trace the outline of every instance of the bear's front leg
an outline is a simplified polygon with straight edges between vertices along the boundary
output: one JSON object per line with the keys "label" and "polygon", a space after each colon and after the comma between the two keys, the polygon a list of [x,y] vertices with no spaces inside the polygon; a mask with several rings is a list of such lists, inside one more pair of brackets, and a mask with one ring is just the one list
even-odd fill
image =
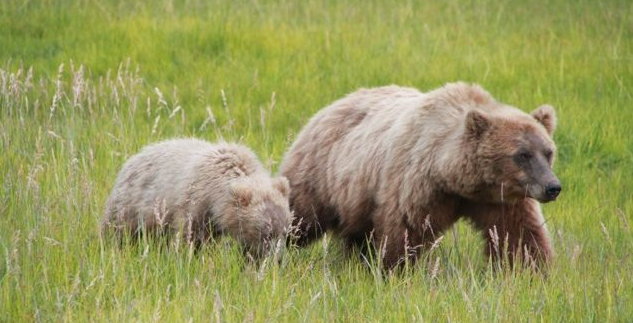
{"label": "bear's front leg", "polygon": [[482,231],[483,235],[487,241],[487,255],[494,261],[499,262],[508,261],[511,267],[515,260],[520,260],[523,264],[539,268],[550,262],[553,254],[549,236],[541,210],[540,204],[535,199],[527,198],[514,203],[502,204],[466,203],[462,213],[471,219],[476,228]]}

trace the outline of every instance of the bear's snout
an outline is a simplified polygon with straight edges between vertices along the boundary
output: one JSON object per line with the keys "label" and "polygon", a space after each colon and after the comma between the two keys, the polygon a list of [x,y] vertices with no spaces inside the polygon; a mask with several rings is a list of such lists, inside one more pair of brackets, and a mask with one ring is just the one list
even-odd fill
{"label": "bear's snout", "polygon": [[545,190],[545,197],[548,201],[552,201],[556,199],[560,193],[562,189],[561,183],[559,181],[555,181],[550,183],[546,185]]}
{"label": "bear's snout", "polygon": [[286,232],[286,230],[290,225],[291,221],[289,216],[289,211],[285,208],[272,202],[268,202],[262,213],[262,217],[269,222],[269,238],[278,238],[283,237]]}
{"label": "bear's snout", "polygon": [[562,189],[561,183],[557,179],[549,182],[541,187],[538,194],[531,195],[541,203],[547,203],[556,200],[560,193]]}

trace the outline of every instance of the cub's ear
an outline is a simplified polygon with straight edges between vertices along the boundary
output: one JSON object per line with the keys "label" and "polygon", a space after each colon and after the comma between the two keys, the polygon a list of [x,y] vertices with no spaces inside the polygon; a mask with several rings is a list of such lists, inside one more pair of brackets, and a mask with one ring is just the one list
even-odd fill
{"label": "cub's ear", "polygon": [[478,138],[490,128],[491,123],[490,119],[481,112],[477,110],[472,110],[467,113],[466,119],[466,132],[473,137]]}
{"label": "cub's ear", "polygon": [[243,183],[233,183],[231,186],[231,193],[234,198],[234,203],[238,206],[244,207],[248,206],[251,202],[253,195],[251,188],[247,185]]}
{"label": "cub's ear", "polygon": [[557,124],[557,119],[555,111],[553,107],[549,105],[542,105],[534,110],[531,114],[533,118],[537,120],[541,124],[542,124],[549,134],[551,136],[554,132],[556,128]]}
{"label": "cub's ear", "polygon": [[289,184],[289,183],[286,177],[277,177],[272,180],[272,184],[274,188],[281,192],[284,197],[288,196],[290,191]]}

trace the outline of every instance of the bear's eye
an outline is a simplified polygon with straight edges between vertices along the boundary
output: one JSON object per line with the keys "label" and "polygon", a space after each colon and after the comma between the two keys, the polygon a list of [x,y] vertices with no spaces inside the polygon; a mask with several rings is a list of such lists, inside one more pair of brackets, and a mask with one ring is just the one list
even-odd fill
{"label": "bear's eye", "polygon": [[520,152],[517,157],[518,157],[519,160],[523,161],[527,161],[531,159],[532,155],[528,152]]}

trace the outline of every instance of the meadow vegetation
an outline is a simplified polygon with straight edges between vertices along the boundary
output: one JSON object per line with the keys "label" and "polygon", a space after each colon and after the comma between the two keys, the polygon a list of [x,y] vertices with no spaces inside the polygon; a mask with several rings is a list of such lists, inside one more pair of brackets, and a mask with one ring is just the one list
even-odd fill
{"label": "meadow vegetation", "polygon": [[[633,22],[633,2],[616,0],[458,1],[245,1],[163,0],[117,1],[61,0],[27,1],[7,0],[0,3],[0,322],[150,322],[244,321],[249,322],[398,321],[441,322],[629,322],[633,317]],[[373,263],[345,254],[338,238],[330,234],[307,249],[291,249],[280,262],[266,261],[257,267],[245,261],[235,241],[223,238],[197,252],[185,245],[163,244],[147,239],[122,248],[99,237],[98,226],[106,198],[125,159],[149,142],[182,136],[239,141],[252,147],[271,170],[275,172],[286,148],[311,115],[334,100],[361,87],[397,84],[428,90],[458,79],[480,84],[500,100],[530,111],[545,101],[556,107],[560,124],[555,137],[559,149],[555,169],[564,186],[560,199],[543,207],[557,255],[546,275],[525,270],[493,270],[481,253],[484,244],[467,223],[461,223],[413,267],[398,275],[384,275]]]}

